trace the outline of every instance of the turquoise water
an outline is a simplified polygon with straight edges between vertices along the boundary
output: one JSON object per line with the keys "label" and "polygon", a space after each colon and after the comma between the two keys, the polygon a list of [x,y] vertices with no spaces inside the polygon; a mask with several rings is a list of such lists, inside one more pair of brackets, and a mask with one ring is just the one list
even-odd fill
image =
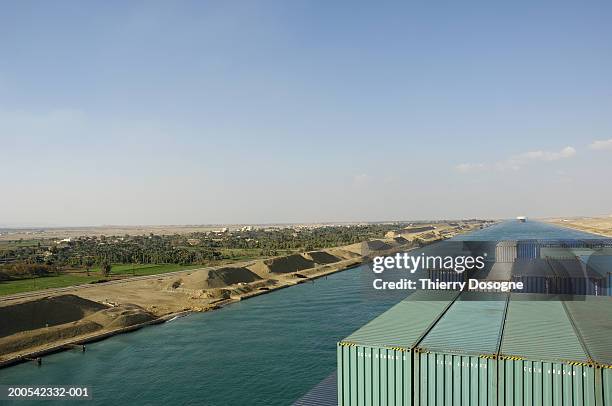
{"label": "turquoise water", "polygon": [[196,314],[89,345],[86,353],[69,351],[46,357],[40,369],[31,363],[23,364],[0,371],[0,384],[25,384],[86,385],[92,388],[94,401],[86,404],[130,404],[283,405],[290,403],[335,370],[335,343],[403,297],[386,295],[376,302],[360,294],[360,273],[363,266],[320,279],[237,303],[213,312]]}
{"label": "turquoise water", "polygon": [[517,240],[540,239],[591,239],[606,238],[589,233],[557,226],[551,224],[532,221],[528,221],[524,223],[512,220],[496,224],[490,227],[455,237],[455,240],[488,241],[499,240]]}
{"label": "turquoise water", "polygon": [[[195,314],[163,324],[88,345],[88,352],[69,351],[45,357],[41,368],[30,363],[0,370],[0,384],[23,384],[83,385],[91,387],[94,399],[85,404],[136,404],[157,405],[182,404],[215,405],[285,405],[291,403],[335,370],[335,343],[404,297],[407,292],[387,293],[375,297],[363,293],[363,274],[371,274],[367,266],[363,265],[328,277],[240,302],[214,312]],[[579,238],[592,235],[533,222],[524,223],[508,222],[475,233],[464,239]]]}

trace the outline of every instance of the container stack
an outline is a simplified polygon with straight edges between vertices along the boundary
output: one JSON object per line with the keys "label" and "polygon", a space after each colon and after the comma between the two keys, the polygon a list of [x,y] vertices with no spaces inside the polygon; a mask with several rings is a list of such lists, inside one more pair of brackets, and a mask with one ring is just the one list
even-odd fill
{"label": "container stack", "polygon": [[582,405],[605,406],[612,404],[612,298],[588,296],[570,301],[562,297],[533,294],[507,294],[468,292],[433,292],[419,291],[338,343],[338,405]]}
{"label": "container stack", "polygon": [[570,259],[553,259],[548,258],[525,261],[519,260],[513,265],[511,281],[523,282],[524,288],[523,293],[569,294],[578,295],[589,295],[602,296],[607,295],[607,282],[603,273],[576,258]]}
{"label": "container stack", "polygon": [[508,262],[511,263],[516,261],[517,257],[517,241],[499,241],[496,246],[495,255],[495,261],[500,263],[504,263]]}
{"label": "container stack", "polygon": [[517,242],[517,259],[534,259],[540,257],[540,245],[537,240],[523,240]]}

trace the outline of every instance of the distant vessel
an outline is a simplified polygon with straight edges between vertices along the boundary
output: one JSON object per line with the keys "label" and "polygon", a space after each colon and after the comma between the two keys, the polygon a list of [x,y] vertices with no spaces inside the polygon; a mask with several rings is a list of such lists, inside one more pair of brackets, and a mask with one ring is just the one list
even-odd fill
{"label": "distant vessel", "polygon": [[517,221],[522,222],[526,222],[526,219],[528,219],[524,216],[518,216],[516,217]]}

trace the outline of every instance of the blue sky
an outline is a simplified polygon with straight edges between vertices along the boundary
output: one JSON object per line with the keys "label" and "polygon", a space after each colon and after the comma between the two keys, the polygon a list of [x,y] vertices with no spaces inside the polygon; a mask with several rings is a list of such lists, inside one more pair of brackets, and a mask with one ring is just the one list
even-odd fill
{"label": "blue sky", "polygon": [[612,7],[609,2],[327,2],[323,1],[127,2],[14,2],[2,2],[0,10],[0,177],[5,193],[0,200],[0,225],[190,224],[339,221],[471,217],[546,216],[612,214],[612,189],[607,186],[612,170]]}

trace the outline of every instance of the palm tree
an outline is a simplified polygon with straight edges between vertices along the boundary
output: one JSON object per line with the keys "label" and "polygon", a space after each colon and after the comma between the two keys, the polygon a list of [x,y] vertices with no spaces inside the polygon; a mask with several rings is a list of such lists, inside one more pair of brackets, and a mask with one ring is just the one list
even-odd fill
{"label": "palm tree", "polygon": [[107,260],[103,260],[101,264],[101,270],[104,277],[108,277],[110,274],[112,267],[112,265]]}
{"label": "palm tree", "polygon": [[93,259],[89,258],[88,257],[85,261],[85,265],[87,269],[87,276],[90,276],[90,270],[94,263]]}

